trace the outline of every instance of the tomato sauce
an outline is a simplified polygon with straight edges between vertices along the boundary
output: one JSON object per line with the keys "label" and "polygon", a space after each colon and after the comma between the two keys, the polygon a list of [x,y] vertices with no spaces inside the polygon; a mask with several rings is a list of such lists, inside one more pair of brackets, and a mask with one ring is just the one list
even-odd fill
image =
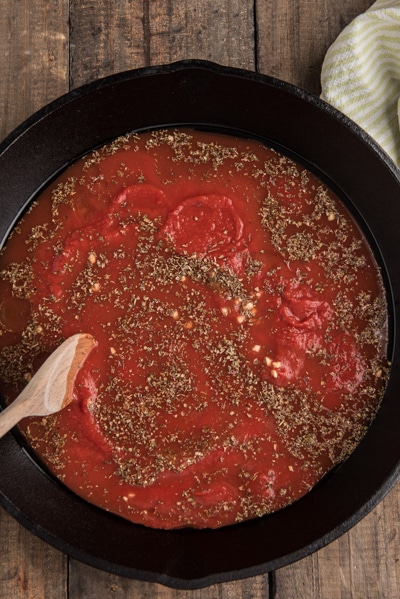
{"label": "tomato sauce", "polygon": [[78,332],[92,333],[98,343],[77,376],[73,402],[60,413],[44,418],[26,418],[20,427],[33,449],[60,480],[84,499],[136,523],[161,528],[224,526],[279,510],[304,495],[335,465],[349,456],[365,433],[378,408],[387,382],[387,311],[381,275],[365,238],[339,199],[311,172],[274,150],[253,141],[178,128],[124,136],[77,161],[43,192],[10,236],[0,258],[0,374],[2,394],[11,402],[49,353],[66,338]]}

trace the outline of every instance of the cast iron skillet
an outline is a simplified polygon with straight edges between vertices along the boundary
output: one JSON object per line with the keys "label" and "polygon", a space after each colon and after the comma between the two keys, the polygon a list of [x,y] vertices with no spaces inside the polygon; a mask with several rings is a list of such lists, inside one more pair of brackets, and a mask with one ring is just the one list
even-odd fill
{"label": "cast iron skillet", "polygon": [[258,138],[277,147],[295,157],[330,184],[352,211],[372,245],[386,281],[390,318],[390,357],[393,366],[388,388],[378,415],[358,448],[348,460],[325,478],[306,496],[291,506],[263,518],[213,531],[203,530],[158,531],[135,525],[90,505],[76,496],[46,473],[24,447],[17,434],[9,434],[0,441],[0,503],[20,522],[44,540],[66,553],[93,566],[121,575],[187,589],[259,574],[284,566],[322,547],[346,531],[371,510],[393,485],[399,476],[400,446],[399,355],[397,337],[397,316],[400,287],[398,228],[400,221],[400,175],[389,159],[356,125],[320,100],[278,80],[201,61],[186,61],[166,66],[141,69],[106,78],[67,94],[32,117],[7,138],[0,146],[0,240],[4,239],[24,209],[41,188],[67,165],[89,150],[127,132],[163,126],[189,125]]}

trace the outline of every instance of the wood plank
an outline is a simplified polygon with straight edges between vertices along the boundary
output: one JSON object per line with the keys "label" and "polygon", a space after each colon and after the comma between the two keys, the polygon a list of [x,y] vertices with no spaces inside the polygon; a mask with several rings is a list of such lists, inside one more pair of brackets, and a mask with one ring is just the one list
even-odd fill
{"label": "wood plank", "polygon": [[210,0],[148,0],[149,14],[149,59],[152,64],[160,64],[173,62],[181,59],[198,58],[212,61],[225,65],[255,70],[254,11],[253,1],[245,0],[221,0],[217,2]]}
{"label": "wood plank", "polygon": [[75,88],[93,80],[122,71],[141,67],[146,65],[146,48],[145,43],[146,21],[143,7],[146,3],[141,0],[118,0],[118,2],[111,2],[104,0],[71,0],[70,4],[71,44],[71,61],[70,84],[71,89]]}
{"label": "wood plank", "polygon": [[68,0],[58,0],[56,4],[37,0],[2,0],[0,15],[0,54],[2,58],[0,65],[0,139],[2,139],[13,129],[28,116],[52,100],[68,91],[68,73],[69,69],[68,46],[69,27],[68,22]]}
{"label": "wood plank", "polygon": [[373,4],[374,0],[334,0],[304,0],[297,2],[290,0],[256,0],[256,15],[258,31],[257,62],[259,71],[287,81],[316,94],[320,94],[320,75],[322,63],[327,50],[342,29],[357,16]]}
{"label": "wood plank", "polygon": [[0,597],[7,599],[36,599],[41,598],[66,599],[68,590],[67,586],[67,558],[60,552],[39,539],[19,524],[4,510],[0,508],[0,527],[2,539],[0,554]]}

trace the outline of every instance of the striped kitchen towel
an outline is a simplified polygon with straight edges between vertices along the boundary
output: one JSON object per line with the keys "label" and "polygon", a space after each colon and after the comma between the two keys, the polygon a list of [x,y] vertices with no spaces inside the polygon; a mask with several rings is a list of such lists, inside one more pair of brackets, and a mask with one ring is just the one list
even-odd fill
{"label": "striped kitchen towel", "polygon": [[378,0],[364,13],[359,16],[346,27],[328,50],[322,68],[321,78],[322,90],[321,97],[347,115],[369,133],[400,167],[400,129],[399,125],[400,103],[400,0]]}

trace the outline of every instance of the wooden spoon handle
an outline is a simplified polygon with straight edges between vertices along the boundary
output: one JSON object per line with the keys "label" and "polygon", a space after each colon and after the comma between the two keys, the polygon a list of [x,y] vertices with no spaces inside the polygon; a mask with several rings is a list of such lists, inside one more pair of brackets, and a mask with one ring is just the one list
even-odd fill
{"label": "wooden spoon handle", "polygon": [[22,418],[26,416],[26,411],[25,407],[22,403],[16,402],[18,403],[13,402],[5,409],[0,413],[0,438],[2,437],[18,423]]}

